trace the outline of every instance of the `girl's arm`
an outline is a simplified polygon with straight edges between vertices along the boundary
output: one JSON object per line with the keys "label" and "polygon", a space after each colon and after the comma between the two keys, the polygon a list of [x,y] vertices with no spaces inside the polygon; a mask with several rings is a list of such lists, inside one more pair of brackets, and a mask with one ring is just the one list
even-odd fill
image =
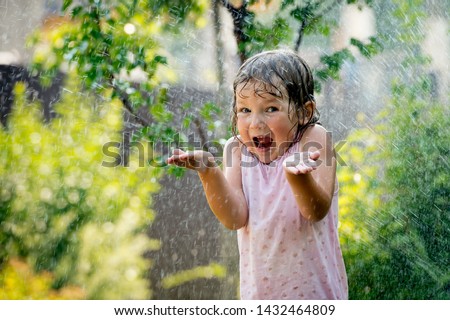
{"label": "girl's arm", "polygon": [[173,155],[168,159],[168,163],[192,169],[197,171],[203,186],[208,203],[211,209],[221,223],[226,227],[233,230],[237,230],[246,225],[248,217],[248,209],[242,189],[240,165],[240,150],[238,141],[233,138],[228,140],[224,148],[223,163],[223,172],[218,167],[211,153],[199,150],[191,152],[184,152],[180,150],[175,150]]}
{"label": "girl's arm", "polygon": [[293,192],[301,214],[305,218],[311,221],[319,221],[325,217],[330,207],[335,187],[336,171],[336,161],[331,138],[323,127],[316,125],[307,129],[303,136],[300,147],[301,152],[296,153],[288,157],[284,162],[285,174]]}

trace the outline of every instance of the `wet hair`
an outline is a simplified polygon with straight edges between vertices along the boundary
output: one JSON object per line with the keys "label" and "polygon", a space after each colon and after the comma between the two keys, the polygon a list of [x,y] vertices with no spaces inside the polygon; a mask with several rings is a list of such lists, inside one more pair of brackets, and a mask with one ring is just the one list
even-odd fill
{"label": "wet hair", "polygon": [[[315,107],[312,113],[305,108],[305,104],[309,101],[314,102],[314,82],[312,73],[306,62],[298,55],[294,52],[286,50],[274,50],[259,53],[245,61],[238,71],[233,84],[234,97],[232,108],[232,132],[237,137],[237,121],[236,96],[242,94],[237,90],[241,91],[249,85],[253,85],[256,92],[267,92],[282,98],[287,98],[289,103],[289,113],[291,117],[294,113],[299,120],[298,124],[291,129],[296,129],[294,141],[298,141],[309,126],[318,123],[319,117],[319,113]],[[301,124],[301,119],[305,120]]]}

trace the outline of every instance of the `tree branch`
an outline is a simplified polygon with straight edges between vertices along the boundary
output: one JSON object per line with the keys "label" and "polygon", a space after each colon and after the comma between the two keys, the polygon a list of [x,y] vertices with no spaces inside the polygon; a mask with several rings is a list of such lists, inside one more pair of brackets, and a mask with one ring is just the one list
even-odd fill
{"label": "tree branch", "polygon": [[117,87],[117,86],[113,85],[112,81],[110,81],[110,84],[115,92],[117,93],[125,109],[131,114],[139,124],[145,127],[150,125],[152,124],[145,119],[136,114],[128,98],[128,95]]}
{"label": "tree branch", "polygon": [[[305,29],[311,24],[311,22],[315,21],[321,18],[333,8],[338,5],[343,1],[341,0],[336,0],[329,4],[329,6],[324,9],[319,13],[311,18],[311,19],[306,20],[306,16],[304,20],[302,20],[301,24],[298,30],[298,36],[295,45],[295,51],[298,51],[302,42]],[[306,7],[311,6],[311,2],[308,2]]]}
{"label": "tree branch", "polygon": [[[109,84],[118,95],[124,107],[136,120],[140,125],[144,126],[150,126],[150,123],[136,114],[129,100],[127,93],[123,91],[114,84],[115,76],[111,73],[108,77]],[[98,30],[101,35],[101,25],[100,18],[98,10],[96,10],[94,16],[94,20],[95,24]],[[104,48],[103,56],[106,59],[108,64],[113,64],[109,51],[107,47]]]}
{"label": "tree branch", "polygon": [[226,0],[222,0],[221,2],[231,15],[233,20],[234,30],[234,35],[236,39],[238,47],[238,53],[242,64],[247,58],[245,50],[239,50],[241,44],[246,42],[249,40],[243,29],[245,25],[245,19],[249,13],[247,9],[248,7],[248,1],[244,0],[242,6],[238,8],[238,7],[233,6],[230,2]]}
{"label": "tree branch", "polygon": [[304,19],[301,23],[298,33],[298,37],[295,44],[295,49],[293,49],[297,52],[298,51],[302,41],[305,28],[306,28],[307,24],[305,20]]}
{"label": "tree branch", "polygon": [[221,24],[220,11],[220,0],[213,0],[212,4],[213,6],[213,19],[215,43],[216,70],[218,78],[219,84],[218,97],[216,101],[217,105],[221,106],[225,104],[225,95],[226,91],[225,84],[225,73],[223,65],[224,56],[223,51],[223,43],[220,32],[222,23]]}

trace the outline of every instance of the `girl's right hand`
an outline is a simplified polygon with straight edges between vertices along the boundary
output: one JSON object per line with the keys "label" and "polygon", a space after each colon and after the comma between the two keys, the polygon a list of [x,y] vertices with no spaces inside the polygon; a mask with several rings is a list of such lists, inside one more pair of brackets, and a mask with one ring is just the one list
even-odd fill
{"label": "girl's right hand", "polygon": [[306,174],[311,172],[317,169],[318,164],[317,160],[319,159],[320,155],[319,151],[310,152],[306,151],[307,152],[296,152],[285,159],[283,165],[286,173],[294,174],[295,175]]}
{"label": "girl's right hand", "polygon": [[200,172],[205,172],[209,168],[217,166],[214,157],[210,152],[199,150],[185,152],[180,149],[174,149],[172,156],[167,159],[167,163],[170,164],[175,165],[193,170]]}

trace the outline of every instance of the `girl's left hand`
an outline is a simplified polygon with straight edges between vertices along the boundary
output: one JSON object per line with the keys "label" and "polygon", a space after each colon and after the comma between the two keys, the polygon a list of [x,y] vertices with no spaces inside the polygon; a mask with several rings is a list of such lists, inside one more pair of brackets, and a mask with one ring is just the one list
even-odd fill
{"label": "girl's left hand", "polygon": [[310,152],[297,152],[291,155],[284,160],[283,165],[285,172],[296,175],[305,174],[309,173],[317,169],[318,165],[319,165],[317,161],[321,155],[319,151]]}

